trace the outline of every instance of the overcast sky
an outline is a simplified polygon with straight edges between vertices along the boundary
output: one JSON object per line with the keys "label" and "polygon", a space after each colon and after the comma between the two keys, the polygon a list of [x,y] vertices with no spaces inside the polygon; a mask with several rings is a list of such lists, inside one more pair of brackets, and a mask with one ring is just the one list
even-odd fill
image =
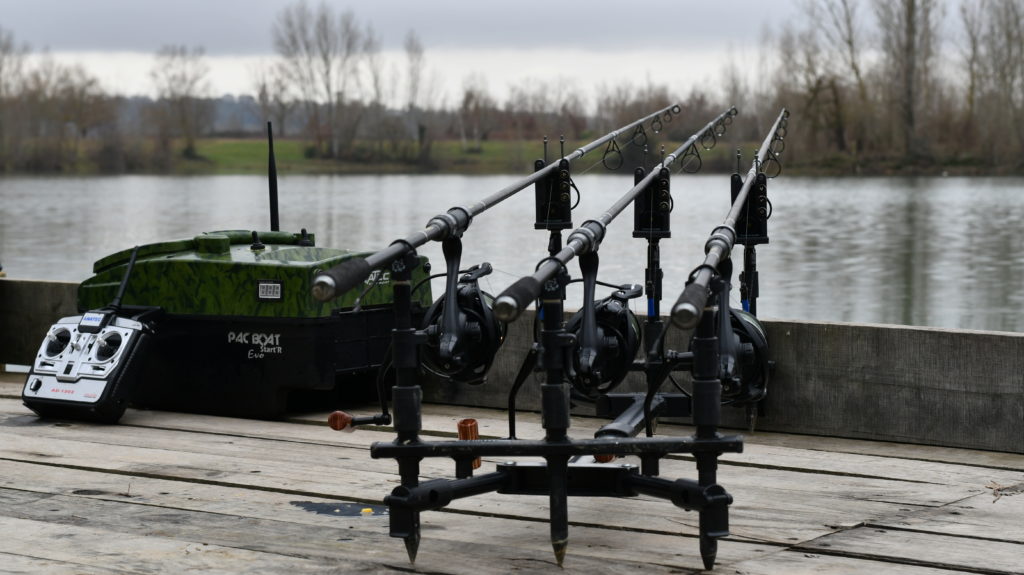
{"label": "overcast sky", "polygon": [[[350,8],[360,22],[372,25],[383,41],[384,49],[398,59],[405,34],[414,28],[426,49],[426,63],[446,91],[456,91],[468,74],[483,74],[490,89],[500,96],[508,84],[535,79],[565,79],[583,88],[630,79],[655,82],[683,92],[696,84],[711,82],[731,58],[754,69],[757,47],[764,31],[800,17],[801,0],[563,0],[467,1],[445,0],[339,0],[328,3],[339,12]],[[252,67],[273,54],[271,31],[275,18],[292,0],[180,0],[156,2],[147,0],[0,0],[0,26],[37,53],[46,48],[63,61],[77,61],[93,71],[111,92],[147,93],[152,54],[165,44],[202,46],[210,57],[212,93],[251,93]]]}

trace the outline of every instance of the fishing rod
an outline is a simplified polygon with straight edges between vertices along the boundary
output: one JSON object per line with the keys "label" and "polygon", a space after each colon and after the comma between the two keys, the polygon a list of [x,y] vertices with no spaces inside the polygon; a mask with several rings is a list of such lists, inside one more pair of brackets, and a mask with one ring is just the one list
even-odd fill
{"label": "fishing rod", "polygon": [[[342,412],[333,412],[328,421],[333,429],[350,431],[359,424],[394,425],[399,453],[388,453],[386,444],[371,445],[371,457],[394,457],[398,463],[402,483],[388,498],[391,537],[403,538],[410,560],[415,560],[420,539],[419,512],[431,507],[422,507],[418,501],[420,449],[431,444],[420,439],[422,391],[418,379],[424,371],[456,383],[481,384],[503,339],[505,327],[491,312],[492,297],[479,289],[478,280],[493,269],[486,263],[461,271],[462,235],[476,216],[531,185],[537,185],[537,227],[552,232],[551,246],[560,245],[561,230],[571,228],[568,200],[573,186],[569,170],[570,163],[623,134],[681,109],[675,104],[638,119],[582,147],[548,165],[535,164],[534,173],[469,206],[457,206],[429,220],[425,228],[365,258],[353,258],[315,276],[311,291],[314,298],[323,301],[337,297],[364,282],[373,270],[388,266],[395,310],[389,368],[394,372],[394,386],[391,390],[394,418],[388,411],[382,376],[377,386],[383,412],[376,415],[356,417]],[[418,329],[413,323],[412,270],[423,264],[415,249],[433,240],[441,241],[447,267],[445,296],[428,309]],[[460,478],[471,476],[473,458],[456,457],[456,475]],[[457,498],[467,496],[457,479],[451,486]],[[437,446],[439,454],[452,446]],[[463,446],[476,447],[470,439]]]}
{"label": "fishing rod", "polygon": [[554,278],[567,263],[577,256],[596,251],[605,234],[606,228],[622,211],[632,203],[638,195],[648,188],[663,169],[667,169],[678,159],[684,156],[695,144],[738,113],[734,106],[709,122],[663,159],[661,163],[654,168],[596,220],[589,220],[570,234],[564,248],[541,261],[534,274],[521,278],[503,291],[495,301],[494,310],[496,316],[500,321],[510,322],[515,320],[527,306],[537,299],[541,294],[544,283]]}
{"label": "fishing rod", "polygon": [[704,262],[694,270],[689,281],[670,311],[673,324],[682,329],[693,329],[700,320],[708,300],[710,281],[718,272],[719,265],[728,258],[737,240],[736,224],[747,207],[747,198],[759,175],[767,165],[773,164],[778,165],[776,141],[780,141],[785,132],[789,114],[788,110],[783,108],[764,140],[741,188],[735,194],[731,208],[722,224],[713,230],[705,246],[706,256]]}
{"label": "fishing rod", "polygon": [[619,128],[577,149],[557,162],[553,162],[522,179],[469,206],[456,206],[430,219],[423,230],[396,241],[386,248],[364,258],[351,258],[315,276],[311,290],[314,298],[320,301],[328,301],[354,288],[367,279],[372,271],[391,264],[406,254],[431,241],[437,241],[460,235],[469,227],[473,218],[529,186],[549,177],[566,164],[583,157],[589,152],[650,121],[659,121],[663,114],[678,114],[681,107],[677,104],[673,104]]}

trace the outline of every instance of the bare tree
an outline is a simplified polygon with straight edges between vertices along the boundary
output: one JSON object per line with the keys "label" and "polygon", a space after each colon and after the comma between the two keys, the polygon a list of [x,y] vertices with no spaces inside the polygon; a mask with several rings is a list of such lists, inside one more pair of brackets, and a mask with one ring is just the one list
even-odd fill
{"label": "bare tree", "polygon": [[318,25],[318,39],[324,35],[323,45],[330,44],[328,38],[333,37],[336,47],[335,63],[337,76],[337,87],[333,93],[334,109],[330,110],[329,117],[332,124],[332,154],[336,156],[350,149],[362,120],[362,104],[357,101],[360,88],[359,66],[366,47],[363,30],[359,26],[352,11],[348,10],[341,14],[333,30],[328,26],[321,32]]}
{"label": "bare tree", "polygon": [[[829,83],[833,98],[837,123],[846,124],[844,117],[849,114],[855,132],[854,153],[862,152],[867,144],[867,125],[870,115],[870,102],[862,64],[861,44],[862,36],[858,14],[860,5],[857,0],[826,0],[821,3],[810,2],[812,23],[819,21],[817,14],[819,8],[824,11],[822,33],[840,65],[838,70],[833,71]],[[840,78],[847,76],[852,76],[856,94],[855,105],[844,108],[841,104],[841,94],[844,84]],[[836,137],[839,138],[841,130],[837,126]],[[840,149],[845,149],[845,141],[839,145]]]}
{"label": "bare tree", "polygon": [[352,118],[339,116],[339,111],[345,112],[354,89],[358,88],[358,61],[364,47],[362,33],[351,10],[338,15],[325,3],[321,3],[315,11],[303,0],[282,10],[274,24],[273,31],[275,48],[284,61],[290,81],[299,91],[308,121],[307,131],[313,140],[316,152],[320,156],[338,156],[340,146],[351,140],[339,141],[339,123],[352,122]]}
{"label": "bare tree", "polygon": [[457,117],[463,152],[479,152],[481,148],[481,141],[487,138],[492,128],[497,104],[488,92],[484,76],[478,73],[469,75],[463,81],[463,91]]}
{"label": "bare tree", "polygon": [[311,32],[313,25],[314,16],[307,3],[303,1],[287,7],[280,12],[273,26],[273,37],[276,50],[283,60],[282,70],[286,75],[291,86],[298,90],[300,102],[305,111],[307,136],[312,140],[316,154],[322,154],[324,141],[323,124],[321,120],[321,98],[318,98],[318,83],[316,79],[316,60],[315,47]]}
{"label": "bare tree", "polygon": [[960,13],[964,34],[964,42],[960,47],[967,84],[964,91],[965,105],[962,116],[961,138],[967,146],[973,144],[976,127],[976,114],[979,92],[982,88],[982,39],[984,27],[983,15],[988,7],[988,0],[982,0],[977,2],[971,1],[960,3]]}
{"label": "bare tree", "polygon": [[202,47],[189,48],[185,46],[167,45],[159,50],[150,73],[158,99],[158,104],[164,108],[164,118],[172,123],[177,132],[184,141],[183,155],[187,158],[196,158],[197,154],[195,146],[199,131],[207,113],[203,99],[209,93],[206,78],[209,68],[204,58],[205,52]]}
{"label": "bare tree", "polygon": [[[984,54],[982,60],[987,63],[986,78],[989,84],[987,97],[990,128],[986,137],[995,145],[990,152],[999,159],[1005,161],[1024,153],[1024,60],[1024,0],[991,0],[987,5],[987,20],[983,41]],[[1012,135],[1014,139],[1006,139],[1007,132]]]}
{"label": "bare tree", "polygon": [[897,117],[904,157],[913,160],[923,155],[926,149],[918,134],[919,114],[925,106],[928,85],[932,79],[930,72],[937,45],[936,35],[939,13],[935,0],[875,0],[875,9],[881,35],[886,76],[893,88],[889,96]]}
{"label": "bare tree", "polygon": [[409,30],[404,41],[404,47],[407,63],[407,109],[411,111],[417,107],[422,78],[424,58],[424,48],[418,36],[414,30]]}
{"label": "bare tree", "polygon": [[387,135],[386,120],[386,104],[390,94],[390,85],[386,77],[386,67],[381,52],[381,42],[380,38],[372,26],[368,24],[363,35],[363,53],[369,88],[369,96],[367,106],[369,116],[368,121],[373,127],[370,132],[373,148],[373,154],[378,157],[383,154],[383,146]]}
{"label": "bare tree", "polygon": [[0,28],[0,172],[5,171],[12,161],[12,157],[17,148],[17,144],[15,132],[12,127],[16,116],[17,98],[21,89],[25,56],[28,50],[26,46],[17,47],[12,33]]}
{"label": "bare tree", "polygon": [[261,118],[273,122],[275,135],[282,138],[287,135],[287,123],[295,105],[294,101],[289,94],[289,84],[280,61],[261,65],[252,70],[252,80],[256,103]]}
{"label": "bare tree", "polygon": [[407,114],[414,131],[417,148],[416,153],[416,160],[421,164],[429,163],[430,144],[433,135],[429,134],[424,112],[420,107],[425,55],[423,46],[414,30],[409,30],[405,38],[404,47],[406,56],[407,74],[406,92]]}
{"label": "bare tree", "polygon": [[33,67],[26,72],[19,92],[21,122],[18,162],[21,168],[36,171],[66,171],[77,166],[80,153],[80,142],[95,128],[111,121],[108,99],[99,88],[98,80],[89,74],[79,65],[63,65],[45,52]]}

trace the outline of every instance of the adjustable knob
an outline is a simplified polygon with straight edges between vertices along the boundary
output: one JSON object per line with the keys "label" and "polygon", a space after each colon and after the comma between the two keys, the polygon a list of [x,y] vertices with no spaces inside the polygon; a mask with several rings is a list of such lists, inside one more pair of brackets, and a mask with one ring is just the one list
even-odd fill
{"label": "adjustable knob", "polygon": [[250,249],[255,252],[264,250],[266,246],[261,242],[256,231],[252,231],[252,243]]}
{"label": "adjustable knob", "polygon": [[353,420],[353,416],[343,411],[335,411],[328,416],[328,424],[333,430],[337,431],[354,432],[356,428],[352,424]]}

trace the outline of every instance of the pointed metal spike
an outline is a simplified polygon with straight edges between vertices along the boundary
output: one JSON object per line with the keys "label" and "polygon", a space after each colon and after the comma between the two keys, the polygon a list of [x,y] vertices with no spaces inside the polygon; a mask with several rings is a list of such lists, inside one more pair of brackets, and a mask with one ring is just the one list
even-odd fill
{"label": "pointed metal spike", "polygon": [[705,569],[706,570],[712,570],[716,561],[717,553],[717,540],[711,537],[704,535],[700,535],[700,551]]}
{"label": "pointed metal spike", "polygon": [[417,556],[420,540],[419,533],[416,533],[403,538],[409,558],[410,562],[414,564]]}
{"label": "pointed metal spike", "polygon": [[552,545],[557,563],[559,567],[563,567],[563,562],[566,555],[568,540],[559,540],[557,541],[553,540]]}

